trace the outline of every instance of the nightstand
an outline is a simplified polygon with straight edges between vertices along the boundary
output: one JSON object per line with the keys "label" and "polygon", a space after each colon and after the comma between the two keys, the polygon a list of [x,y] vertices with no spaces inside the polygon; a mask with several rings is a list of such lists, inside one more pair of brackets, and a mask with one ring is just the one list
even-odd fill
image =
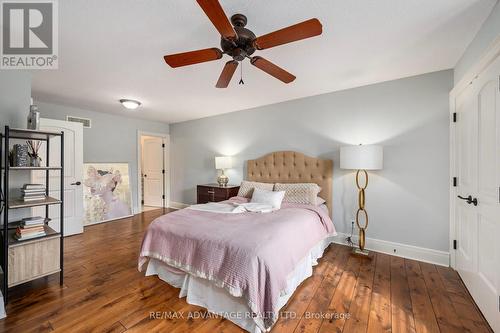
{"label": "nightstand", "polygon": [[239,186],[235,185],[229,185],[225,187],[221,187],[217,184],[207,184],[203,185],[197,185],[197,203],[201,204],[209,202],[217,202],[227,200],[232,197],[236,196],[239,190]]}

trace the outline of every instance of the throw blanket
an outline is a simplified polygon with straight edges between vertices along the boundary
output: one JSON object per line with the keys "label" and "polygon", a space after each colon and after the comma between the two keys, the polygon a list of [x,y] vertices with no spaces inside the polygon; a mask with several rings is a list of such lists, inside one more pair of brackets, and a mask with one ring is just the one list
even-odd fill
{"label": "throw blanket", "polygon": [[[282,292],[286,290],[287,277],[314,246],[328,236],[336,234],[332,221],[325,211],[315,206],[284,203],[281,209],[267,214],[249,212],[240,214],[224,214],[188,209],[184,209],[161,216],[151,223],[144,236],[138,264],[140,271],[149,258],[154,258],[194,276],[210,280],[219,287],[224,288],[234,297],[243,297],[252,311],[257,325],[263,330],[269,330],[278,318],[278,300]],[[248,202],[246,198],[236,197],[227,202],[240,203]]]}
{"label": "throw blanket", "polygon": [[208,211],[218,213],[236,213],[253,212],[268,213],[274,210],[271,205],[256,203],[245,203],[229,202],[217,203],[211,202],[211,203],[192,205],[187,209],[203,211]]}

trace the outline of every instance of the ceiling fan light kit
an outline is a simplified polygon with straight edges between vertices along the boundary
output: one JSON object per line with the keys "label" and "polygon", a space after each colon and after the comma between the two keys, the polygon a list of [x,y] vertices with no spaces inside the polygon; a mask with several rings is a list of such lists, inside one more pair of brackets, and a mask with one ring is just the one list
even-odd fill
{"label": "ceiling fan light kit", "polygon": [[248,58],[252,65],[285,83],[293,82],[297,77],[271,62],[259,56],[251,56],[257,51],[320,35],[322,31],[322,26],[318,19],[314,18],[258,37],[250,30],[246,28],[247,22],[246,16],[242,14],[234,14],[229,21],[218,0],[196,0],[201,8],[221,35],[220,49],[216,48],[211,48],[168,55],[164,56],[165,63],[174,68],[191,65],[221,59],[225,53],[234,59],[226,63],[216,84],[216,88],[227,88],[240,62]]}

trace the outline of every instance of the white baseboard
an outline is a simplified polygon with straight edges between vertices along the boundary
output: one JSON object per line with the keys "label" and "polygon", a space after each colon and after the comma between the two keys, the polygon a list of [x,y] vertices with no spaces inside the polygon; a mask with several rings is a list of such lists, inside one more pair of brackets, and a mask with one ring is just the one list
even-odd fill
{"label": "white baseboard", "polygon": [[178,202],[170,201],[168,208],[178,209],[182,209],[191,206],[188,204]]}
{"label": "white baseboard", "polygon": [[[425,248],[388,241],[370,238],[366,238],[366,248],[370,250],[396,256],[425,262],[448,267],[450,263],[449,254],[448,252]],[[335,243],[347,245],[346,239],[348,235],[344,233],[338,233],[334,241]],[[353,242],[357,245],[357,237],[353,236]]]}

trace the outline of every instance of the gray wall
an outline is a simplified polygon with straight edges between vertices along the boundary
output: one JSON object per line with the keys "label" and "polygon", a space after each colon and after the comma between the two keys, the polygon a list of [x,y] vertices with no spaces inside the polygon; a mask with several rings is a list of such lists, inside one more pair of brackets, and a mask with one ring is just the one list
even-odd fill
{"label": "gray wall", "polygon": [[1,131],[3,134],[3,128],[6,124],[12,127],[26,127],[26,121],[29,110],[31,91],[31,74],[26,71],[4,70],[0,70],[0,121]]}
{"label": "gray wall", "polygon": [[[26,71],[0,70],[0,132],[4,134],[4,126],[8,125],[12,127],[19,127],[26,128],[27,118],[29,110],[31,90],[31,74]],[[10,185],[11,191],[11,195],[19,195],[17,188],[21,187],[23,183],[29,181],[29,176],[26,174],[21,174],[20,177],[11,178]],[[14,210],[9,216],[11,220],[16,220],[25,215],[28,210]]]}
{"label": "gray wall", "polygon": [[356,210],[357,194],[354,182],[354,172],[339,169],[339,146],[349,144],[382,144],[385,150],[384,169],[380,171],[370,172],[370,182],[367,192],[367,209],[371,219],[367,237],[439,250],[448,251],[448,241],[449,141],[448,94],[453,84],[453,72],[449,70],[344,91],[336,92],[228,114],[175,124],[171,124],[172,202],[195,203],[195,185],[215,181],[214,157],[218,155],[233,155],[237,166],[228,172],[230,183],[237,184],[244,178],[244,162],[273,151],[284,150],[294,150],[310,155],[334,160],[333,202],[334,222],[338,231],[349,232],[351,220]]}
{"label": "gray wall", "polygon": [[[39,107],[42,117],[56,119],[65,120],[66,115],[78,116],[93,119],[93,128],[84,130],[84,162],[128,162],[130,167],[134,211],[138,210],[137,193],[137,130],[164,133],[169,133],[169,125],[164,123],[149,121],[126,117],[124,112],[124,116],[119,116],[96,112],[67,106],[51,104],[35,101]],[[0,71],[0,120],[1,132],[3,132],[3,126],[8,125],[12,127],[26,128],[26,118],[29,110],[31,91],[31,74],[26,71]],[[13,188],[29,180],[29,177],[18,178],[18,182],[11,184]]]}
{"label": "gray wall", "polygon": [[88,129],[84,129],[84,162],[125,162],[129,163],[133,201],[134,207],[134,212],[138,211],[139,204],[137,200],[137,172],[138,168],[137,163],[137,134],[138,130],[160,133],[169,133],[169,125],[164,123],[142,120],[134,118],[127,118],[124,110],[124,116],[119,116],[61,105],[51,104],[35,101],[38,106],[41,113],[41,117],[54,119],[65,120],[67,115],[88,118],[92,119],[92,128]]}
{"label": "gray wall", "polygon": [[500,2],[497,2],[488,18],[484,23],[482,27],[468,47],[455,67],[455,83],[458,83],[460,80],[474,64],[475,62],[479,60],[482,55],[496,38],[500,36]]}

